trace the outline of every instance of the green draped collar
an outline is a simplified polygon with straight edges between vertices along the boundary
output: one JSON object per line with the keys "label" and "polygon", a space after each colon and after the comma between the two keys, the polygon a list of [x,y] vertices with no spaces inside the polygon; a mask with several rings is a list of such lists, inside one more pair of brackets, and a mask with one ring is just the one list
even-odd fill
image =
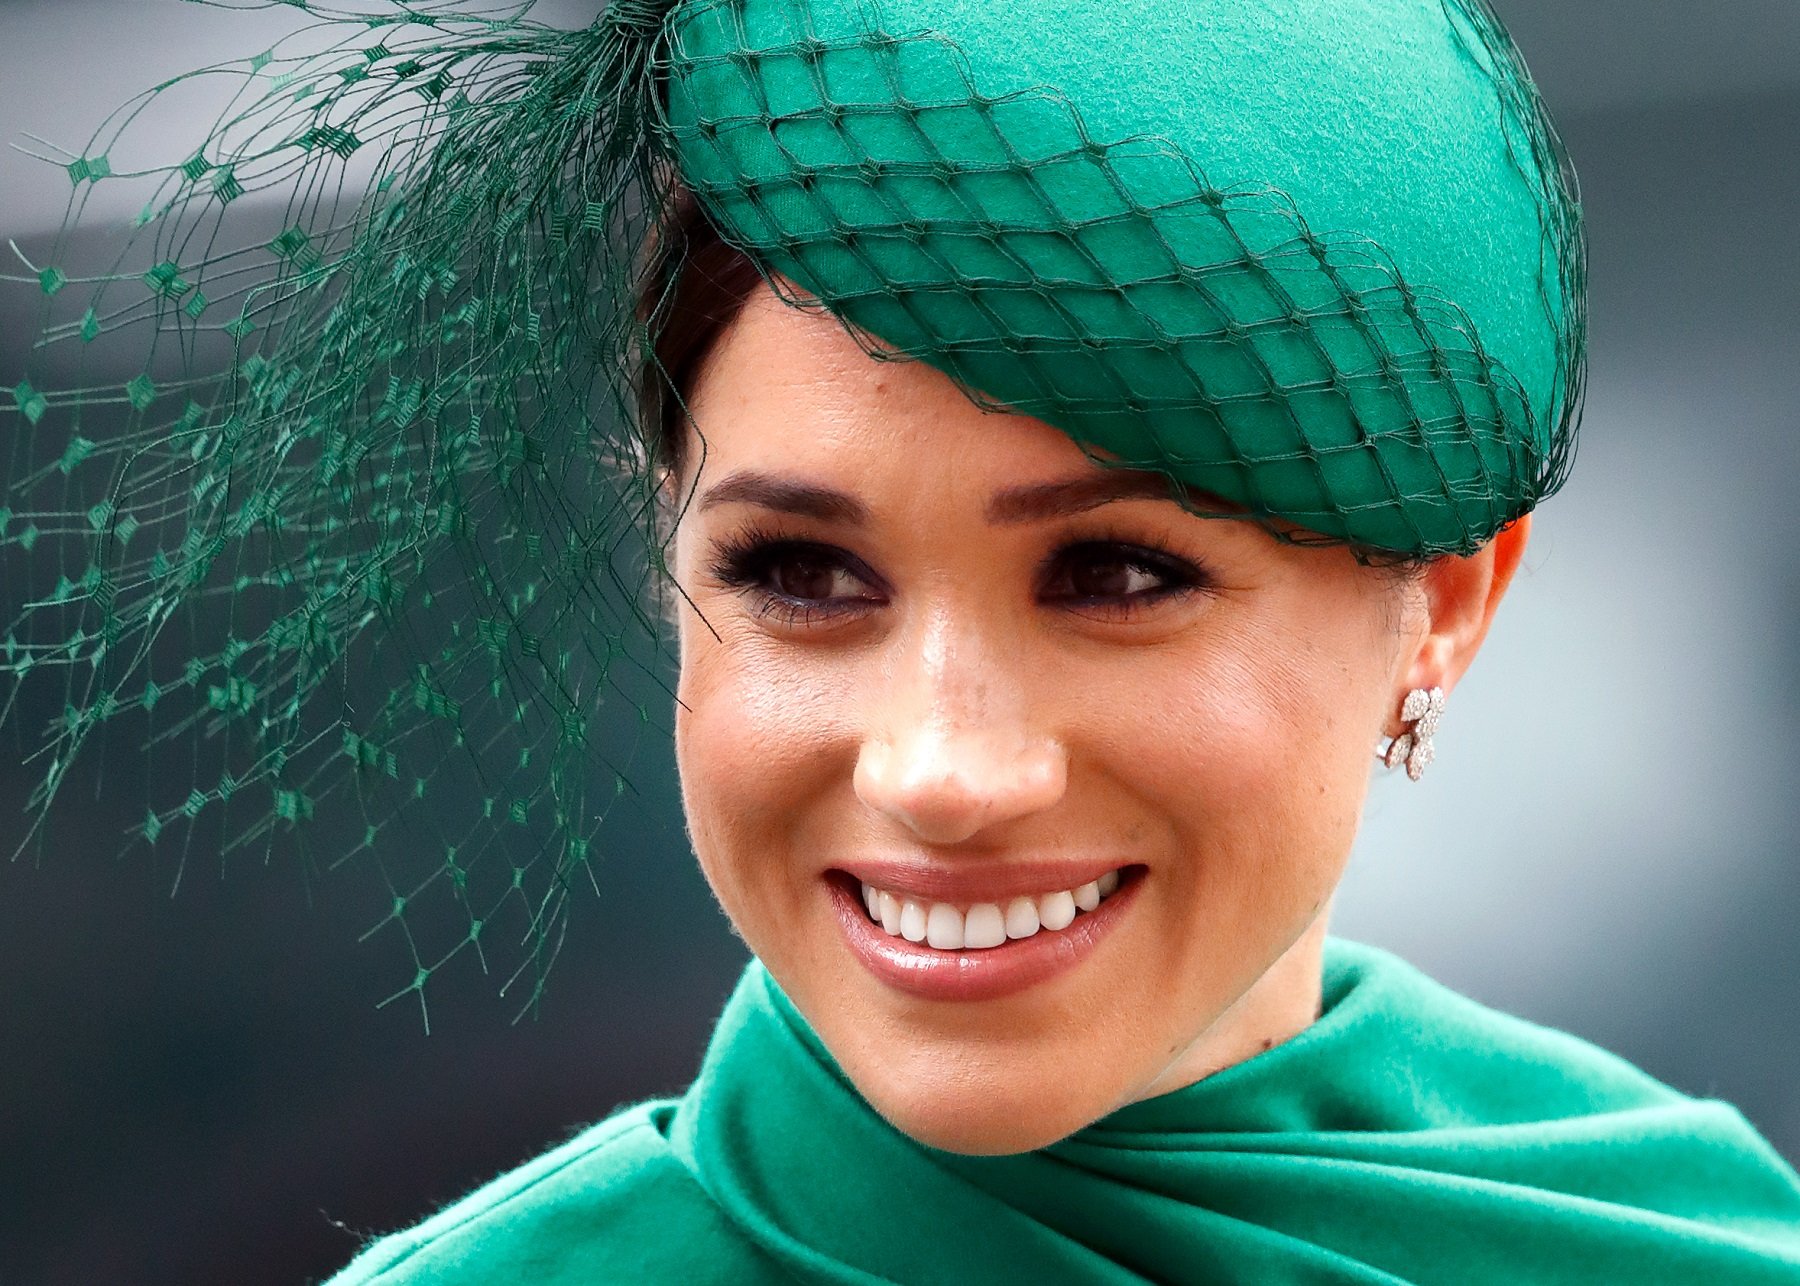
{"label": "green draped collar", "polygon": [[1279,1283],[1800,1283],[1800,1180],[1731,1105],[1684,1096],[1589,1043],[1482,1007],[1381,950],[1333,938],[1327,947],[1322,1018],[1291,1040],[1189,1087],[1125,1107],[1047,1149],[1008,1157],[966,1157],[918,1145],[871,1110],[761,964],[749,966],[722,1016],[699,1076],[667,1124],[669,1146],[738,1232],[802,1281],[930,1283],[1008,1281]]}

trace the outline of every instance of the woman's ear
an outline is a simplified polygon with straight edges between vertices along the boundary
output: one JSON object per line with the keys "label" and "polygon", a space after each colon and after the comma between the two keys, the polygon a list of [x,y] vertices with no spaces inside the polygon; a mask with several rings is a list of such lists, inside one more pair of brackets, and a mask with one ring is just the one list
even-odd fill
{"label": "woman's ear", "polygon": [[1428,563],[1421,576],[1427,625],[1406,675],[1407,688],[1441,688],[1449,692],[1467,669],[1486,636],[1497,607],[1520,564],[1532,527],[1529,513],[1505,528],[1477,552],[1465,557],[1445,556]]}

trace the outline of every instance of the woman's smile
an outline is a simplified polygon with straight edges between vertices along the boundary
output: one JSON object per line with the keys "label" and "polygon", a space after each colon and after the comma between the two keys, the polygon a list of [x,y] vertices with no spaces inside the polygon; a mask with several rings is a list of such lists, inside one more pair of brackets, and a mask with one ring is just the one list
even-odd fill
{"label": "woman's smile", "polygon": [[[944,1001],[979,1001],[1006,996],[1059,976],[1087,959],[1128,911],[1143,875],[1142,866],[1112,868],[1071,888],[1056,888],[1034,894],[1015,892],[964,904],[899,893],[860,880],[845,871],[828,872],[824,882],[851,952],[879,981],[914,996]],[[956,876],[939,873],[939,888],[955,882]],[[1001,877],[1014,889],[1020,887],[1017,875]],[[981,877],[991,886],[998,872]]]}

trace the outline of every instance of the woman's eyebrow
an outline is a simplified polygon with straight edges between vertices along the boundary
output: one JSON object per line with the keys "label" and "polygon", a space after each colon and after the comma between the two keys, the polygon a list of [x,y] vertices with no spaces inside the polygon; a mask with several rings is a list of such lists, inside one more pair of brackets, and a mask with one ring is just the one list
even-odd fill
{"label": "woman's eyebrow", "polygon": [[860,525],[868,522],[869,510],[864,503],[849,493],[822,485],[750,470],[733,472],[708,490],[698,504],[701,512],[729,503],[748,503],[783,512],[851,525]]}
{"label": "woman's eyebrow", "polygon": [[[1118,500],[1176,498],[1169,479],[1159,473],[1128,469],[1110,469],[1098,474],[1004,489],[992,495],[985,510],[986,520],[996,525],[1011,525],[1076,514]],[[870,509],[853,494],[820,484],[752,470],[732,472],[705,493],[698,506],[702,512],[728,503],[748,503],[787,513],[850,525],[866,524]]]}
{"label": "woman's eyebrow", "polygon": [[1171,500],[1177,498],[1179,486],[1161,473],[1125,468],[1110,468],[1096,474],[1087,474],[1067,480],[1009,488],[996,493],[989,502],[984,516],[993,524],[1017,524],[1076,514],[1115,501],[1142,499]]}

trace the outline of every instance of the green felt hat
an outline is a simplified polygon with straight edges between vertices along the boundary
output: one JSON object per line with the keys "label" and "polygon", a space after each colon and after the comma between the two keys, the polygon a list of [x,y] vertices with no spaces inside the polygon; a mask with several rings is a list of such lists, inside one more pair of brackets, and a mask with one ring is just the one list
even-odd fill
{"label": "green felt hat", "polygon": [[[223,116],[197,127],[180,78],[133,99],[79,149],[45,154],[71,202],[61,235],[24,251],[7,289],[35,294],[43,321],[35,343],[3,354],[8,472],[0,510],[0,565],[15,613],[0,632],[0,725],[37,771],[32,838],[73,783],[140,795],[131,840],[188,855],[198,843],[265,854],[320,834],[319,864],[377,873],[376,922],[404,941],[412,969],[396,996],[418,996],[450,959],[524,960],[503,974],[535,999],[611,814],[632,806],[637,731],[667,718],[667,654],[642,590],[663,568],[657,445],[646,411],[680,398],[655,356],[693,205],[783,291],[821,301],[875,352],[930,362],[985,404],[1040,416],[1107,461],[1166,471],[1202,511],[1251,515],[1290,539],[1350,542],[1366,558],[1472,551],[1561,481],[1580,398],[1584,325],[1582,243],[1571,175],[1517,54],[1481,0],[887,0],[614,0],[589,27],[570,32],[484,0],[288,0],[315,25],[198,78],[238,82]],[[84,218],[97,185],[135,185],[142,211],[123,228]],[[190,137],[145,157],[144,125]]]}
{"label": "green felt hat", "polygon": [[1369,548],[1409,555],[1472,551],[1559,482],[1580,395],[1583,345],[1582,241],[1571,179],[1539,100],[1510,42],[1481,0],[1121,0],[1100,2],[692,0],[677,7],[667,27],[665,129],[683,176],[728,238],[887,348],[931,363],[991,402],[1036,416],[1126,464],[1159,468],[1231,505]]}

